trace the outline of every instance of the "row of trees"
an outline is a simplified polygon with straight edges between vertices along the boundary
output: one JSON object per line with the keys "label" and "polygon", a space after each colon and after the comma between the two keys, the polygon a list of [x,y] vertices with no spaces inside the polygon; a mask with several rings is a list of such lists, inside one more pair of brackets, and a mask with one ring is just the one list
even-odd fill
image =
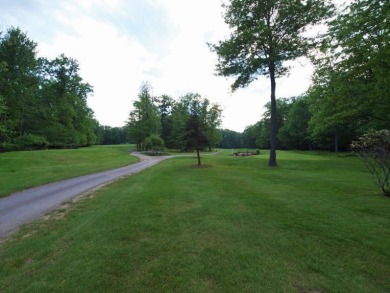
{"label": "row of trees", "polygon": [[233,149],[248,147],[244,145],[242,133],[227,129],[223,129],[220,131],[221,135],[221,140],[217,146],[218,148],[222,148]]}
{"label": "row of trees", "polygon": [[87,106],[87,96],[93,92],[92,86],[84,82],[79,74],[79,66],[77,61],[62,54],[53,60],[37,57],[37,43],[31,40],[18,28],[10,28],[6,33],[0,33],[0,151],[20,149],[34,149],[50,147],[62,148],[84,146],[94,144],[118,144],[132,142],[137,144],[138,149],[145,149],[145,142],[156,141],[152,139],[146,140],[152,135],[161,136],[168,148],[189,149],[211,148],[219,142],[221,135],[218,129],[221,122],[221,108],[217,105],[211,105],[207,99],[203,99],[197,94],[190,93],[175,101],[170,96],[152,97],[150,84],[143,84],[138,99],[134,104],[135,110],[131,112],[128,125],[121,127],[112,127],[100,125],[94,118],[92,110]]}
{"label": "row of trees", "polygon": [[92,86],[84,82],[79,74],[79,66],[77,61],[62,54],[53,60],[37,57],[37,44],[29,39],[19,28],[11,28],[5,33],[0,33],[0,142],[1,149],[39,148],[48,146],[55,147],[69,147],[82,146],[96,143],[97,139],[95,131],[98,124],[93,117],[93,112],[87,105],[87,96],[94,91]]}
{"label": "row of trees", "polygon": [[[0,143],[3,148],[10,145],[47,144],[54,146],[75,146],[96,143],[123,143],[129,141],[129,136],[142,150],[146,138],[153,134],[161,137],[169,148],[186,149],[191,115],[199,117],[207,140],[206,146],[233,147],[303,149],[349,149],[350,144],[369,129],[384,129],[390,124],[390,24],[388,20],[390,2],[383,0],[368,0],[354,1],[343,11],[336,13],[328,24],[329,30],[319,42],[302,34],[308,26],[332,15],[333,8],[328,1],[262,1],[231,1],[226,6],[225,20],[232,29],[232,36],[226,40],[210,46],[218,55],[217,74],[236,77],[232,90],[246,86],[260,74],[269,75],[272,87],[271,101],[266,106],[267,110],[259,122],[247,128],[242,135],[228,130],[218,131],[220,120],[220,108],[196,94],[187,94],[176,101],[168,96],[152,97],[149,84],[142,87],[126,127],[114,128],[99,125],[93,118],[91,109],[87,108],[86,99],[93,89],[79,77],[77,61],[62,55],[53,60],[36,57],[36,43],[31,41],[18,29],[12,28],[5,34],[0,36]],[[301,97],[288,99],[275,99],[275,78],[287,72],[284,62],[302,55],[308,55],[311,51],[316,68],[311,89]],[[270,166],[276,165],[276,158],[271,151]]]}
{"label": "row of trees", "polygon": [[[352,1],[350,5],[343,10],[335,13],[324,13],[325,1],[263,1],[261,5],[255,1],[230,1],[225,18],[228,24],[234,29],[231,38],[211,47],[219,56],[218,73],[222,75],[232,75],[237,77],[232,89],[246,85],[255,79],[256,74],[270,75],[273,93],[274,89],[274,69],[279,67],[280,75],[284,73],[283,61],[293,59],[301,54],[311,57],[316,69],[310,89],[301,97],[286,99],[275,99],[271,93],[271,102],[266,105],[266,111],[259,122],[247,128],[242,135],[243,142],[246,147],[297,149],[321,149],[338,151],[350,149],[350,144],[370,129],[384,129],[390,126],[390,22],[386,21],[390,12],[390,2],[383,0],[366,0]],[[310,24],[309,17],[320,18],[332,16],[328,24],[329,29],[319,41],[301,39],[303,35],[296,35],[305,31],[303,24]],[[310,46],[296,47],[300,41],[311,41]],[[284,26],[288,24],[297,29],[297,34]],[[295,22],[303,22],[294,26],[287,18]],[[271,156],[269,166],[276,165]],[[304,16],[303,11],[314,14]],[[330,4],[328,12],[334,12]],[[317,6],[319,15],[315,16]]]}
{"label": "row of trees", "polygon": [[324,40],[323,45],[317,53],[321,58],[313,59],[316,69],[312,86],[308,93],[308,99],[310,103],[310,109],[313,115],[310,122],[310,126],[313,139],[320,146],[326,145],[333,136],[336,151],[338,147],[344,147],[370,129],[382,129],[389,128],[390,122],[390,22],[388,21],[390,12],[390,3],[385,0],[361,0],[355,1],[334,19],[329,25],[329,32]]}
{"label": "row of trees", "polygon": [[116,127],[106,126],[98,124],[96,129],[95,131],[97,138],[96,144],[105,145],[111,145],[124,144],[129,143],[130,139],[129,140],[128,130],[126,126],[120,127]]}
{"label": "row of trees", "polygon": [[148,83],[144,83],[141,87],[138,98],[133,104],[134,109],[130,112],[127,126],[131,142],[136,144],[138,150],[146,150],[145,142],[149,136],[158,136],[163,140],[166,147],[171,149],[190,150],[211,149],[219,143],[221,139],[221,133],[219,129],[222,111],[218,104],[211,104],[209,100],[196,93],[189,93],[176,100],[166,94],[158,97],[153,96],[151,87]]}

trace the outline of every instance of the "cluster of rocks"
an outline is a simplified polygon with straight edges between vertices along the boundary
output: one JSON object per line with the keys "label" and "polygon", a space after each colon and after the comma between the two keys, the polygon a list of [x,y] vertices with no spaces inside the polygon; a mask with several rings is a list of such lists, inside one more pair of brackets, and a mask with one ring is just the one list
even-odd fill
{"label": "cluster of rocks", "polygon": [[233,156],[250,156],[257,155],[261,152],[257,151],[255,152],[251,152],[245,151],[247,152],[237,152],[233,153]]}

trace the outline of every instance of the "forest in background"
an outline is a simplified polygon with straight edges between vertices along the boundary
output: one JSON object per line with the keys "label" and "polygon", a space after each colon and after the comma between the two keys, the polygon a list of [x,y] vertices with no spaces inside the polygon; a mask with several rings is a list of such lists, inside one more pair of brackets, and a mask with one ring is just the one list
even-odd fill
{"label": "forest in background", "polygon": [[[56,148],[70,148],[98,144],[136,143],[141,150],[145,139],[151,135],[159,136],[167,147],[183,149],[188,139],[189,116],[196,110],[202,119],[198,122],[205,137],[200,137],[205,148],[269,148],[270,126],[270,103],[265,104],[266,110],[260,121],[248,127],[241,133],[226,129],[220,129],[222,112],[219,105],[213,105],[196,93],[189,93],[177,100],[165,95],[152,97],[150,85],[144,84],[130,114],[127,124],[120,128],[100,125],[87,104],[87,98],[93,91],[93,87],[81,78],[77,60],[61,55],[52,60],[37,56],[37,44],[18,28],[11,28],[0,34],[0,151],[27,149]],[[310,89],[300,97],[277,98],[277,145],[278,149],[321,150],[343,151],[350,149],[350,144],[370,129],[387,129],[390,124],[390,32],[389,27],[390,3],[380,0],[354,2],[330,21],[328,31],[311,57],[316,69]]]}
{"label": "forest in background", "polygon": [[[312,84],[308,91],[299,97],[292,97],[277,100],[277,113],[276,117],[277,125],[277,149],[297,149],[308,150],[317,149],[333,151],[341,151],[350,150],[351,142],[356,140],[364,134],[372,130],[388,129],[390,124],[390,2],[382,0],[363,0],[351,2],[344,10],[338,12],[327,22],[328,30],[317,42],[311,54],[308,55],[315,67]],[[271,112],[271,104],[266,104],[266,110],[261,120],[245,129],[242,137],[244,144],[248,147],[269,148],[269,139]]]}

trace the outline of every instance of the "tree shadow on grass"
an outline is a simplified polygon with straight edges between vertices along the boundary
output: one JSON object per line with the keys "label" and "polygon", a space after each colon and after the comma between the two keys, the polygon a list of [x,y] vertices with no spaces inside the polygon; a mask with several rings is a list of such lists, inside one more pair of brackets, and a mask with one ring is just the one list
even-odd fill
{"label": "tree shadow on grass", "polygon": [[197,169],[210,168],[214,166],[209,164],[196,165],[198,164],[193,164],[192,166],[191,164],[191,168],[199,168]]}

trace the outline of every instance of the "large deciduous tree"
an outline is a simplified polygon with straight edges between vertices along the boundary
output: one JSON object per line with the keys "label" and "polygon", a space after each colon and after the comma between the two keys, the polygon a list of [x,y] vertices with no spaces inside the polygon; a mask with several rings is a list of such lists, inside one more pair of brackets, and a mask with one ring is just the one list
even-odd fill
{"label": "large deciduous tree", "polygon": [[63,55],[51,61],[44,58],[37,58],[36,50],[37,44],[29,39],[20,29],[11,27],[5,34],[0,33],[0,96],[6,108],[0,106],[0,138],[3,143],[1,150],[23,149],[48,145],[60,147],[89,145],[95,143],[96,137],[94,132],[95,124],[92,111],[87,105],[87,95],[92,92],[92,86],[83,82],[78,72],[79,68],[77,61]]}
{"label": "large deciduous tree", "polygon": [[35,132],[48,138],[51,143],[55,146],[65,147],[76,146],[83,146],[95,143],[96,139],[94,132],[94,123],[92,110],[87,106],[87,95],[93,92],[92,86],[87,83],[84,83],[79,74],[79,65],[77,60],[61,55],[52,61],[41,59],[42,66],[41,87],[41,91],[39,96],[41,116],[45,118],[42,123]]}
{"label": "large deciduous tree", "polygon": [[29,39],[26,34],[22,32],[19,28],[10,28],[4,35],[0,35],[0,95],[4,98],[7,109],[2,118],[3,124],[8,130],[10,136],[21,136],[28,131],[28,125],[33,119],[35,109],[34,104],[35,95],[38,88],[37,67],[36,49],[37,44]]}
{"label": "large deciduous tree", "polygon": [[334,135],[335,150],[338,144],[345,148],[349,148],[349,143],[371,128],[378,129],[388,128],[390,121],[390,2],[385,0],[361,0],[354,1],[329,24],[329,32],[327,42],[324,42],[322,58],[316,58],[316,69],[313,86],[309,92],[310,107],[313,115],[310,124],[314,139],[318,142]]}
{"label": "large deciduous tree", "polygon": [[343,95],[350,101],[357,101],[350,104],[346,108],[353,108],[368,122],[367,129],[371,127],[382,128],[388,127],[390,120],[390,22],[390,2],[386,0],[355,0],[346,11],[336,19],[330,23],[330,52],[333,59],[336,64],[334,69],[339,72],[337,79],[340,83],[337,89]]}
{"label": "large deciduous tree", "polygon": [[311,26],[330,16],[334,8],[328,0],[318,0],[295,1],[287,0],[230,0],[228,4],[223,5],[226,10],[224,17],[225,21],[230,27],[232,32],[229,38],[214,45],[210,45],[211,49],[217,53],[219,58],[216,70],[219,75],[235,77],[235,81],[232,85],[232,90],[247,86],[260,75],[268,76],[271,84],[271,118],[269,166],[273,167],[277,166],[276,157],[276,132],[277,128],[276,107],[276,78],[285,75],[288,71],[285,61],[293,60],[306,54],[313,43],[313,39],[303,33]]}

